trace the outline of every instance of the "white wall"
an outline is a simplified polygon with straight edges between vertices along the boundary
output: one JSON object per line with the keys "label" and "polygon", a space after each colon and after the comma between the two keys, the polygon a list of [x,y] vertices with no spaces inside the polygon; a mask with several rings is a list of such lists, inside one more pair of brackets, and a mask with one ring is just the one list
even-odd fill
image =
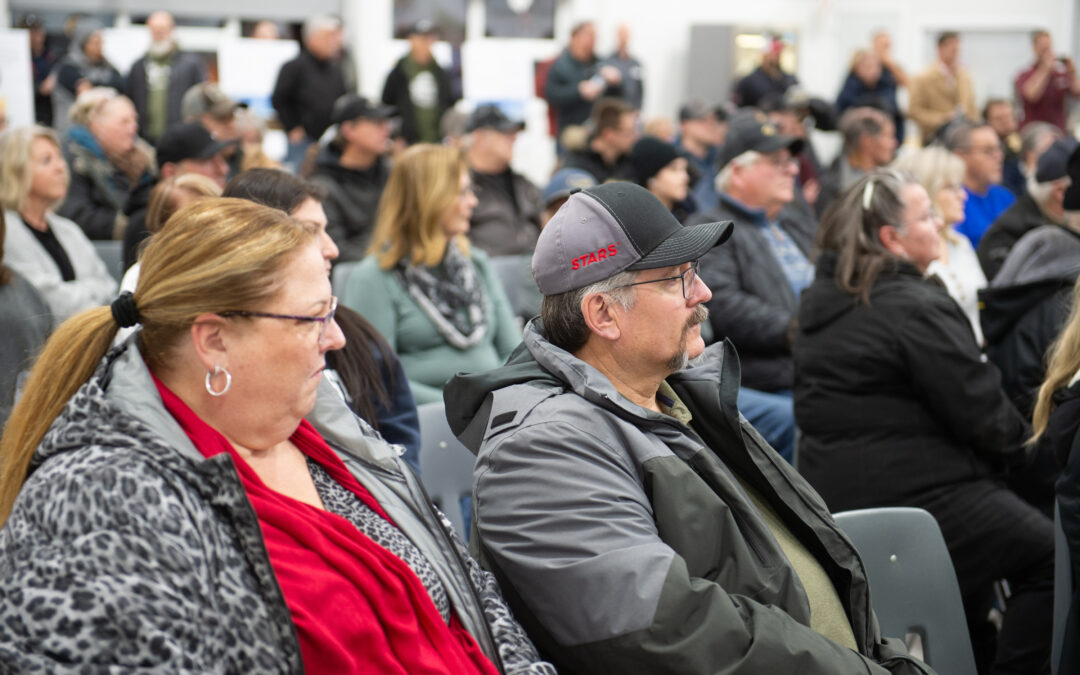
{"label": "white wall", "polygon": [[[990,40],[994,34],[1045,28],[1051,32],[1058,52],[1072,51],[1074,28],[1080,21],[1075,8],[1077,0],[907,0],[559,0],[556,17],[556,40],[550,41],[551,56],[565,44],[571,25],[584,18],[595,20],[598,31],[598,51],[603,55],[613,48],[615,26],[624,21],[632,28],[632,50],[643,63],[646,76],[645,116],[674,116],[681,102],[691,97],[687,82],[690,25],[697,24],[731,24],[748,29],[794,30],[798,36],[798,76],[807,91],[828,99],[834,98],[845,75],[853,49],[868,44],[872,30],[885,27],[893,36],[895,58],[911,73],[923,68],[933,50],[934,35],[941,30],[983,31]],[[398,51],[391,44],[392,0],[343,0],[343,12],[351,33],[351,42],[358,61],[362,93],[378,97],[387,71],[388,55]],[[529,155],[514,164],[541,183],[553,162],[542,125],[543,105],[534,101],[530,116],[530,127],[518,145]],[[1023,63],[1012,63],[1015,42],[1006,51],[1011,61],[998,66],[976,63],[983,72],[1000,72],[1000,81],[979,84],[979,92],[1001,93]],[[469,41],[484,41],[483,0],[468,0],[466,35]]]}

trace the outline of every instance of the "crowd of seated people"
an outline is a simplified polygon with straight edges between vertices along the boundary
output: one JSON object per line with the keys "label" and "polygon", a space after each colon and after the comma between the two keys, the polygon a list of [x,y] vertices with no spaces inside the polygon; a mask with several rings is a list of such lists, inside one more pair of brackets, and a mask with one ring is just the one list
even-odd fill
{"label": "crowd of seated people", "polygon": [[[174,670],[536,673],[647,669],[651,672],[933,672],[877,630],[859,559],[828,513],[877,506],[920,506],[938,521],[956,572],[979,673],[1049,673],[1055,496],[1072,551],[1080,549],[1075,443],[1080,336],[1080,147],[1067,128],[1066,97],[1080,92],[1074,64],[1055,56],[1046,31],[1031,35],[1035,62],[1015,80],[1016,100],[990,99],[979,114],[958,33],[941,33],[934,63],[909,77],[882,31],[855,54],[835,104],[807,93],[782,65],[783,41],[767,39],[757,68],[736,83],[728,102],[688,97],[673,121],[640,119],[643,81],[623,26],[616,56],[596,56],[594,24],[577,24],[541,86],[556,117],[558,161],[546,187],[516,171],[515,140],[525,124],[496,104],[455,109],[451,75],[434,59],[435,24],[416,21],[377,101],[359,97],[339,18],[317,15],[303,23],[300,54],[281,69],[271,98],[290,145],[280,169],[237,129],[238,107],[175,40],[171,14],[156,11],[147,21],[152,45],[125,78],[103,57],[101,24],[81,22],[63,58],[32,41],[44,121],[0,133],[0,425],[0,628],[0,670],[112,667]],[[418,405],[445,401],[453,430],[477,456],[471,505],[474,559],[423,490]],[[838,156],[819,159],[808,128],[840,132]],[[739,637],[719,648],[704,638],[716,629]],[[106,263],[121,244],[122,282]]]}

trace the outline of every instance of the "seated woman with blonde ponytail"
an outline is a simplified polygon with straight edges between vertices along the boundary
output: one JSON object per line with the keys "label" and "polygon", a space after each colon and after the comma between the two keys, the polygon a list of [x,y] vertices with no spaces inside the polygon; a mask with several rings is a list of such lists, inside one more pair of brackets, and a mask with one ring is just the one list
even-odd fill
{"label": "seated woman with blonde ponytail", "polygon": [[[343,345],[323,256],[311,229],[280,211],[238,199],[202,199],[182,208],[145,248],[137,290],[65,321],[45,345],[0,442],[0,672],[57,671],[415,673],[552,673],[510,615],[492,579],[473,562],[391,446],[361,424],[322,377],[326,353]],[[140,326],[119,348],[107,351],[119,327]]]}

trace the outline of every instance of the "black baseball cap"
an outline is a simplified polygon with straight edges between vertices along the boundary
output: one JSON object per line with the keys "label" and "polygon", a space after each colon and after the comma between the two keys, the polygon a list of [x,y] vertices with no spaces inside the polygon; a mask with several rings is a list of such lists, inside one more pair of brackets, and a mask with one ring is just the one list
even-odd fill
{"label": "black baseball cap", "polygon": [[435,34],[439,31],[437,25],[429,19],[420,19],[409,26],[406,32],[406,36],[417,35],[415,34],[426,35],[430,35]]}
{"label": "black baseball cap", "polygon": [[175,124],[166,129],[156,144],[156,157],[159,166],[169,162],[175,163],[187,159],[206,159],[237,143],[236,140],[224,142],[215,140],[208,131],[199,123],[192,122]]}
{"label": "black baseball cap", "polygon": [[346,95],[341,97],[335,102],[332,112],[332,123],[340,123],[357,119],[385,120],[396,115],[396,107],[380,104],[372,104],[367,98],[356,95]]}
{"label": "black baseball cap", "polygon": [[775,124],[771,122],[762,111],[751,108],[744,108],[735,113],[729,121],[729,127],[718,166],[723,167],[734,158],[748,151],[754,151],[762,153],[771,153],[787,148],[793,155],[798,154],[804,148],[804,141],[798,138],[781,134]]}
{"label": "black baseball cap", "polygon": [[571,192],[569,198],[541,231],[532,259],[532,272],[540,291],[547,297],[584,287],[628,270],[643,270],[673,266],[696,260],[729,237],[733,227],[730,221],[683,226],[666,207],[645,188],[629,182],[613,182]]}
{"label": "black baseball cap", "polygon": [[477,107],[468,119],[465,132],[469,133],[481,129],[492,129],[504,133],[513,133],[522,131],[525,127],[524,122],[511,120],[497,105],[486,104]]}
{"label": "black baseball cap", "polygon": [[1043,183],[1058,180],[1069,175],[1069,165],[1072,157],[1080,146],[1077,140],[1071,137],[1058,138],[1045,152],[1038,157],[1035,177],[1037,182]]}

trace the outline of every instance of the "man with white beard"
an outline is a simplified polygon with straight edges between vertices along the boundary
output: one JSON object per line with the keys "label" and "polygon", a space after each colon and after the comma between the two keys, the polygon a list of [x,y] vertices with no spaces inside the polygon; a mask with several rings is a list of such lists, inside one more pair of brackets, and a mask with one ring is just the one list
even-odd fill
{"label": "man with white beard", "polygon": [[200,57],[191,53],[181,51],[173,35],[175,23],[171,14],[166,11],[156,11],[145,21],[152,39],[146,54],[136,61],[129,72],[126,82],[126,94],[134,102],[140,123],[140,134],[153,144],[168,126],[181,121],[181,101],[187,89],[206,80],[204,64]]}

